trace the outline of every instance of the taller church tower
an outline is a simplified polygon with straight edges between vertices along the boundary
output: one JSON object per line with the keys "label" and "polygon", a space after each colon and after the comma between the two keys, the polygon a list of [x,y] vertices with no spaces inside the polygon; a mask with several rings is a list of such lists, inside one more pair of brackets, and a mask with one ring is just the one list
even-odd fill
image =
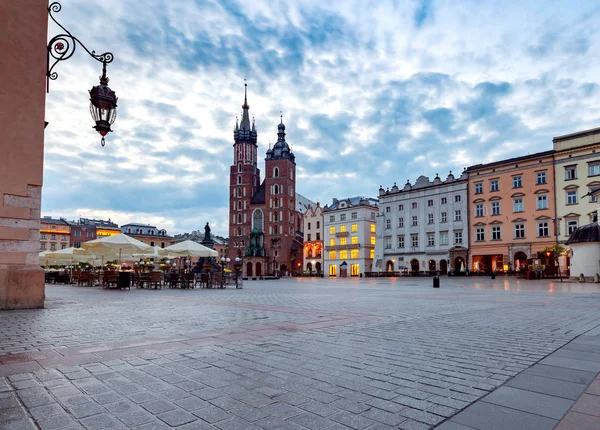
{"label": "taller church tower", "polygon": [[245,84],[245,93],[241,123],[236,122],[233,134],[234,138],[234,162],[230,168],[230,211],[229,234],[230,240],[236,241],[236,247],[240,252],[229,256],[235,258],[238,254],[243,255],[243,246],[247,244],[247,239],[251,230],[251,219],[250,202],[260,185],[260,171],[257,166],[257,133],[254,122],[250,125],[249,108],[247,100],[247,84]]}

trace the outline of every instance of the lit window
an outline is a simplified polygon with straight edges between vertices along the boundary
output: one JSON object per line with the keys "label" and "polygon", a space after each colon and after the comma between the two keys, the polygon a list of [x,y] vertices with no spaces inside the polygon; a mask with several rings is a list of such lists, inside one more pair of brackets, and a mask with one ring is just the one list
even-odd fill
{"label": "lit window", "polygon": [[354,223],[355,224],[351,224],[351,232],[357,232],[358,230],[358,224]]}
{"label": "lit window", "polygon": [[347,238],[345,237],[341,237],[340,240],[340,245],[346,245],[347,243]]}
{"label": "lit window", "polygon": [[342,259],[347,259],[348,257],[348,251],[346,250],[341,250],[339,254],[339,258]]}
{"label": "lit window", "polygon": [[543,172],[537,172],[536,175],[536,184],[538,185],[545,184],[547,183],[546,178],[546,173],[545,171]]}
{"label": "lit window", "polygon": [[399,236],[397,237],[398,243],[398,248],[404,248],[405,246],[405,240],[404,236]]}
{"label": "lit window", "polygon": [[577,200],[577,191],[575,190],[570,190],[566,192],[567,204],[569,205],[573,205],[578,203]]}
{"label": "lit window", "polygon": [[340,232],[346,232],[347,230],[346,225],[340,225]]}
{"label": "lit window", "polygon": [[474,184],[474,193],[477,194],[482,194],[483,192],[483,183],[479,182],[481,183],[478,183]]}
{"label": "lit window", "polygon": [[352,249],[350,252],[350,257],[351,259],[355,259],[359,258],[359,250],[357,249]]}
{"label": "lit window", "polygon": [[336,244],[336,239],[334,238],[330,238],[329,241],[329,246],[335,246]]}
{"label": "lit window", "polygon": [[375,233],[376,231],[376,226],[375,224],[371,224],[370,227],[370,232]]}
{"label": "lit window", "polygon": [[480,227],[481,228],[476,228],[476,241],[479,242],[485,241],[485,229]]}
{"label": "lit window", "polygon": [[329,251],[328,256],[329,260],[335,260],[336,258],[336,251]]}
{"label": "lit window", "polygon": [[525,237],[525,224],[521,223],[514,225],[514,237],[517,239],[524,239]]}
{"label": "lit window", "polygon": [[548,222],[544,221],[545,222],[539,222],[538,225],[538,237],[548,237],[549,235],[549,227]]}
{"label": "lit window", "polygon": [[329,230],[329,234],[331,234],[331,235],[335,234],[336,230],[335,231],[335,226],[330,226]]}
{"label": "lit window", "polygon": [[358,244],[358,236],[352,236],[351,239],[351,243],[354,244]]}
{"label": "lit window", "polygon": [[370,252],[369,256],[370,254],[370,257],[368,258],[373,259],[374,257],[374,249],[371,249]]}
{"label": "lit window", "polygon": [[370,243],[371,245],[375,245],[376,243],[376,238],[375,236],[371,236],[370,239]]}
{"label": "lit window", "polygon": [[492,240],[501,240],[501,227],[499,226],[493,226],[491,230],[492,234]]}

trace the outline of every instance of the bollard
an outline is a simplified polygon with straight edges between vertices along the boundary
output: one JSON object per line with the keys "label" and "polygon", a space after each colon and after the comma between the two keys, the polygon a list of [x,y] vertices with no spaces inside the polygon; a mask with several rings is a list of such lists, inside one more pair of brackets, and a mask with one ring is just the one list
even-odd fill
{"label": "bollard", "polygon": [[491,275],[491,279],[495,279],[496,275],[494,270]]}
{"label": "bollard", "polygon": [[433,279],[433,288],[439,288],[440,286],[440,280],[439,276],[434,276]]}

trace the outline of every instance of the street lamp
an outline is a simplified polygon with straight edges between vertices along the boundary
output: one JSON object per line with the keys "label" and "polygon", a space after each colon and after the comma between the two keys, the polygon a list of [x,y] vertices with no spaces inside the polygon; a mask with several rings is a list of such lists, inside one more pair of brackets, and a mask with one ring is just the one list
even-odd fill
{"label": "street lamp", "polygon": [[241,271],[242,265],[242,259],[238,257],[235,258],[234,268],[236,275],[236,289],[241,288],[241,286],[239,283],[239,276]]}
{"label": "street lamp", "polygon": [[[110,52],[106,52],[98,55],[94,50],[90,51],[81,41],[74,36],[54,18],[53,13],[59,13],[62,7],[59,2],[52,2],[48,8],[48,13],[50,17],[64,32],[53,37],[49,42],[47,46],[47,66],[46,70],[47,84],[47,92],[49,92],[49,81],[58,79],[58,73],[53,70],[58,62],[67,60],[72,57],[78,44],[94,59],[102,63],[102,75],[100,78],[100,85],[95,86],[89,91],[90,97],[90,113],[96,124],[93,128],[102,136],[101,145],[105,146],[105,135],[112,131],[111,126],[114,122],[116,117],[117,98],[115,92],[111,90],[108,86],[109,79],[106,75],[106,65],[114,60],[114,55]],[[51,65],[51,57],[55,60]]]}

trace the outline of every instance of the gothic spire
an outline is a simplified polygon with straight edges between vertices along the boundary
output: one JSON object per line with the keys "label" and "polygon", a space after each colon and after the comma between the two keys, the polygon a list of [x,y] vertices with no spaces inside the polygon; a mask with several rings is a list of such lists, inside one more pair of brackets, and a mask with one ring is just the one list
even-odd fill
{"label": "gothic spire", "polygon": [[244,129],[250,131],[251,129],[249,115],[249,106],[247,102],[247,87],[246,78],[245,81],[245,94],[244,103],[242,106],[243,110],[241,123],[239,128]]}

